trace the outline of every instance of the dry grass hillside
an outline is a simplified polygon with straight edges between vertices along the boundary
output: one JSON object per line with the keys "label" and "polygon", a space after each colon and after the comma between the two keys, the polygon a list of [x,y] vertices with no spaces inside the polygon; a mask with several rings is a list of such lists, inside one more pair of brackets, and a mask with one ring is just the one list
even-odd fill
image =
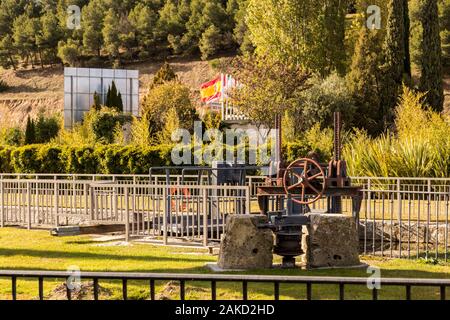
{"label": "dry grass hillside", "polygon": [[[34,116],[42,109],[47,115],[62,114],[63,108],[63,92],[64,88],[63,75],[63,68],[59,66],[52,68],[16,71],[0,69],[0,78],[5,81],[11,87],[6,93],[0,93],[0,124],[5,125],[24,125],[28,115]],[[193,94],[198,93],[199,88],[201,83],[210,80],[220,72],[212,68],[211,63],[203,61],[183,59],[175,59],[170,62],[182,83],[191,88]],[[161,67],[162,63],[140,63],[127,65],[126,69],[136,69],[140,70],[140,92],[141,96],[145,95],[148,87],[158,69]],[[444,82],[446,93],[446,110],[450,115],[450,70],[447,70]]]}
{"label": "dry grass hillside", "polygon": [[[10,87],[8,91],[0,94],[0,123],[12,125],[24,125],[28,115],[34,116],[42,109],[47,115],[62,114],[64,99],[63,100],[64,84],[63,69],[60,65],[52,68],[16,71],[0,69],[0,78],[6,82]],[[209,62],[181,59],[177,59],[169,62],[179,77],[180,81],[192,89],[193,93],[198,92],[201,83],[211,80],[218,72],[211,67]],[[128,65],[124,68],[131,69],[136,69],[140,70],[140,92],[141,96],[146,94],[147,89],[155,74],[162,65],[162,63],[141,63]]]}

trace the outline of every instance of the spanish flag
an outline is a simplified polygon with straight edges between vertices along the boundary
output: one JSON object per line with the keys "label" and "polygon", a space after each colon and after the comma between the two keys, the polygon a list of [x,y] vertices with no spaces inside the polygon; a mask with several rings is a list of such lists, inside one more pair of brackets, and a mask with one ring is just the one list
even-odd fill
{"label": "spanish flag", "polygon": [[200,89],[201,97],[201,101],[205,103],[210,103],[217,100],[221,98],[222,94],[222,76],[218,76],[217,78],[201,85],[201,91]]}

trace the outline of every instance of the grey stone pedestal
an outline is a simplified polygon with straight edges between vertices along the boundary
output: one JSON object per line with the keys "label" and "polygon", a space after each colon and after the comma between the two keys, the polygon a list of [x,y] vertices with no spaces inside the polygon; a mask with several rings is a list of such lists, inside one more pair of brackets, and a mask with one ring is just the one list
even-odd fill
{"label": "grey stone pedestal", "polygon": [[267,217],[263,215],[234,215],[228,217],[225,233],[222,239],[220,249],[218,265],[221,269],[229,270],[240,269],[238,270],[271,268],[273,260],[273,234],[271,230],[258,228],[258,225],[267,223]]}
{"label": "grey stone pedestal", "polygon": [[356,266],[360,265],[359,254],[359,243],[356,223],[354,218],[339,214],[331,214],[313,213],[308,215],[310,220],[310,224],[304,228],[304,232],[302,242],[302,246],[304,253],[303,260],[307,268],[348,267]]}

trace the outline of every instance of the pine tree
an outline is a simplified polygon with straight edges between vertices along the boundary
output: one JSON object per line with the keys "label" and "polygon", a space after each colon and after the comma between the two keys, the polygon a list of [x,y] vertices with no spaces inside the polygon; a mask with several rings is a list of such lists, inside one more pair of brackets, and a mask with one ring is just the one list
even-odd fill
{"label": "pine tree", "polygon": [[442,57],[438,10],[437,0],[421,0],[420,14],[420,18],[423,29],[421,48],[420,66],[421,72],[420,84],[419,86],[421,91],[426,92],[426,102],[436,111],[441,112],[443,109],[444,96],[443,89],[443,80]]}
{"label": "pine tree", "polygon": [[120,35],[121,31],[119,27],[119,18],[113,9],[109,9],[105,17],[104,22],[104,26],[102,30],[105,48],[107,53],[114,58],[116,58],[119,56],[120,40]]}
{"label": "pine tree", "polygon": [[28,117],[25,132],[25,145],[28,145],[36,143],[36,129],[35,125],[34,120],[30,119],[29,115]]}
{"label": "pine tree", "polygon": [[105,10],[104,5],[102,0],[91,0],[87,6],[83,7],[82,14],[83,36],[83,44],[85,48],[89,51],[97,53],[98,56],[100,56],[102,47],[104,42],[102,33],[104,16],[105,16]]}
{"label": "pine tree", "polygon": [[176,74],[168,62],[165,62],[161,68],[158,71],[154,77],[150,89],[152,89],[155,87],[170,81],[176,81],[178,78]]}
{"label": "pine tree", "polygon": [[136,40],[139,45],[143,47],[146,52],[150,51],[156,40],[155,31],[158,17],[156,12],[147,6],[141,3],[138,3],[129,14],[128,18],[132,27],[134,30]]}
{"label": "pine tree", "polygon": [[222,42],[222,34],[221,36],[220,31],[216,26],[212,25],[203,33],[203,34],[201,38],[199,46],[203,61],[204,60],[206,60],[213,55],[216,54]]}

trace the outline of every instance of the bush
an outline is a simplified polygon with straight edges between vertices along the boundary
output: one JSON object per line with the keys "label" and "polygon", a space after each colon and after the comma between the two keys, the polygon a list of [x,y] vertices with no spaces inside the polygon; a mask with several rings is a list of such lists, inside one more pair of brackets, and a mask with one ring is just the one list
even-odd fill
{"label": "bush", "polygon": [[60,124],[58,118],[54,117],[46,117],[41,113],[38,117],[37,121],[35,123],[35,133],[36,143],[40,144],[49,142],[57,136],[59,132],[60,128]]}
{"label": "bush", "polygon": [[351,93],[348,89],[344,78],[340,77],[336,74],[332,74],[324,80],[317,78],[313,80],[312,87],[301,93],[301,100],[300,109],[296,113],[301,119],[296,123],[301,123],[301,128],[304,130],[311,128],[318,123],[323,128],[333,126],[333,113],[341,110],[344,124],[351,126],[355,115],[356,108],[353,101]]}
{"label": "bush", "polygon": [[9,85],[3,80],[0,80],[0,93],[3,92],[7,91],[9,89]]}
{"label": "bush", "polygon": [[22,145],[24,138],[24,137],[23,133],[21,129],[17,127],[12,127],[14,128],[10,128],[4,129],[5,130],[1,133],[3,143],[9,146],[18,146]]}
{"label": "bush", "polygon": [[132,118],[131,116],[122,114],[116,110],[111,108],[104,107],[99,110],[92,109],[87,113],[85,114],[83,123],[80,129],[80,133],[84,133],[89,136],[92,132],[93,137],[85,137],[89,140],[94,140],[94,142],[98,142],[104,144],[110,144],[114,142],[115,135],[115,131],[118,126],[123,126],[126,122],[131,122]]}
{"label": "bush", "polygon": [[93,174],[144,174],[148,173],[151,167],[160,166],[167,166],[171,165],[171,145],[164,145],[152,147],[145,147],[108,145],[95,149],[91,147],[60,147],[47,144],[45,145],[31,145],[20,147],[12,147],[0,146],[0,173],[44,173]]}
{"label": "bush", "polygon": [[390,176],[401,177],[450,177],[450,119],[444,117],[429,110],[423,102],[423,94],[417,94],[410,90],[405,88],[399,105],[396,112],[396,131],[374,139],[369,138],[365,132],[358,131],[344,149],[344,155],[349,167],[350,174],[356,176],[377,176],[386,177]]}
{"label": "bush", "polygon": [[151,136],[155,135],[163,130],[168,113],[171,109],[175,110],[179,120],[180,128],[190,129],[194,127],[194,122],[197,118],[196,110],[190,99],[190,90],[185,86],[177,82],[168,82],[157,86],[150,90],[142,102],[142,113],[148,120],[150,126],[149,128]]}

